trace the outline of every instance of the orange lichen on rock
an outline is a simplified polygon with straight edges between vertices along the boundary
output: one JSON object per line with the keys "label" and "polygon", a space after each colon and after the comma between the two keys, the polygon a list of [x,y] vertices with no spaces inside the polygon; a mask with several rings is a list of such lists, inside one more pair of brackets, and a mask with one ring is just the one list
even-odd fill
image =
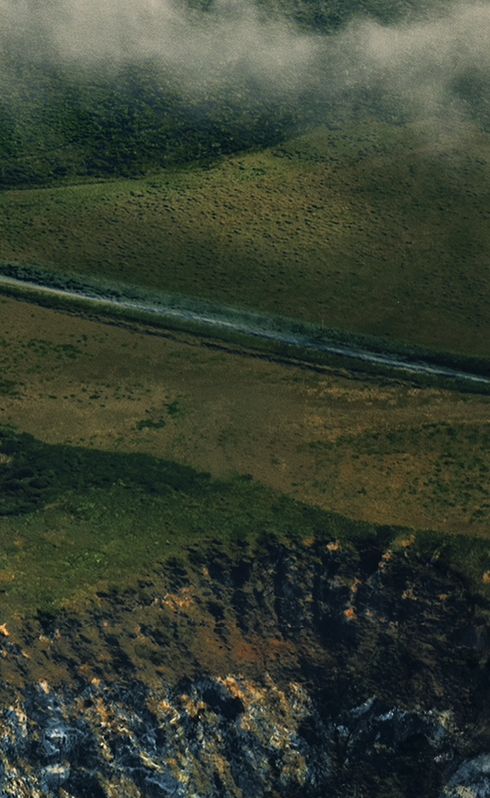
{"label": "orange lichen on rock", "polygon": [[169,721],[170,725],[175,726],[180,719],[180,714],[176,707],[171,704],[169,700],[165,699],[157,701],[148,701],[149,710],[155,713],[157,717],[171,716]]}
{"label": "orange lichen on rock", "polygon": [[356,613],[354,608],[353,607],[349,607],[349,608],[345,610],[343,614],[348,621],[352,621],[352,620],[356,619]]}
{"label": "orange lichen on rock", "polygon": [[1,625],[0,626],[0,634],[6,637],[10,637],[10,633],[7,628],[7,624],[5,623]]}
{"label": "orange lichen on rock", "polygon": [[309,537],[304,539],[302,544],[308,548],[310,548],[315,544],[316,540],[315,537],[311,536]]}
{"label": "orange lichen on rock", "polygon": [[243,704],[246,710],[254,702],[261,702],[264,697],[265,691],[253,684],[250,680],[246,680],[242,677],[227,676],[223,678],[219,677],[215,680],[224,686],[233,698],[238,698]]}
{"label": "orange lichen on rock", "polygon": [[482,580],[485,585],[490,584],[490,571],[486,571],[483,575]]}
{"label": "orange lichen on rock", "polygon": [[382,571],[385,567],[386,569],[387,564],[393,560],[393,551],[389,548],[382,556],[381,560],[378,567]]}
{"label": "orange lichen on rock", "polygon": [[209,710],[209,708],[204,701],[197,701],[185,694],[181,696],[181,700],[184,706],[187,713],[190,717],[195,718],[199,717],[203,711]]}
{"label": "orange lichen on rock", "polygon": [[341,550],[341,544],[339,540],[336,540],[338,541],[328,543],[326,547],[328,551],[333,552],[337,552]]}
{"label": "orange lichen on rock", "polygon": [[191,595],[191,588],[182,588],[178,594],[167,593],[161,601],[162,604],[174,611],[188,609],[194,605],[194,600]]}
{"label": "orange lichen on rock", "polygon": [[402,548],[407,549],[414,545],[416,541],[415,535],[412,534],[409,539],[402,540],[401,543]]}
{"label": "orange lichen on rock", "polygon": [[105,703],[101,697],[98,697],[94,705],[94,709],[96,713],[99,717],[103,726],[108,726],[111,719],[112,721],[113,714]]}

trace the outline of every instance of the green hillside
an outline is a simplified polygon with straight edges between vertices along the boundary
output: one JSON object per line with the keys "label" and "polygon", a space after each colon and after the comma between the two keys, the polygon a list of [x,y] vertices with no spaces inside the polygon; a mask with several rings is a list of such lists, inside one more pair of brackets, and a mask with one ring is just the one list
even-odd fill
{"label": "green hillside", "polygon": [[[490,357],[489,187],[490,139],[489,75],[478,51],[478,15],[469,6],[455,9],[419,2],[305,2],[264,0],[253,6],[193,2],[179,8],[177,20],[190,42],[167,64],[143,47],[111,59],[109,50],[76,58],[60,54],[50,40],[0,39],[0,264],[88,277],[306,320],[326,328],[377,336],[466,356]],[[232,56],[243,32],[246,49]]]}
{"label": "green hillside", "polygon": [[490,357],[490,275],[488,259],[490,228],[490,142],[484,133],[468,141],[467,152],[454,158],[430,150],[416,131],[372,120],[371,125],[354,125],[334,131],[318,127],[301,136],[263,150],[222,158],[211,168],[195,167],[166,169],[142,178],[32,190],[11,190],[0,193],[0,263],[40,268],[58,275],[102,279],[120,287],[135,285],[153,291],[192,297],[234,307],[256,309],[274,316],[296,317],[325,328],[377,336],[461,355]]}
{"label": "green hillside", "polygon": [[[269,29],[275,37],[270,47],[283,43],[284,51],[280,53],[287,74],[288,49],[300,41],[302,46],[316,48],[321,34],[323,43],[313,59],[305,58],[304,84],[279,89],[260,73],[260,60],[254,73],[253,59],[263,56],[254,52],[254,33],[250,34],[252,69],[247,73],[247,57],[214,81],[208,74],[210,54],[204,58],[202,70],[194,75],[191,89],[179,76],[179,64],[168,70],[157,57],[142,52],[133,58],[113,62],[107,55],[94,62],[60,57],[49,42],[11,37],[0,43],[0,187],[53,184],[65,180],[140,176],[152,169],[198,161],[207,162],[221,155],[274,144],[315,121],[337,127],[349,119],[375,114],[378,119],[403,122],[404,103],[386,96],[386,87],[374,85],[339,91],[335,76],[335,34],[354,19],[375,21],[384,25],[420,19],[438,4],[404,0],[394,3],[385,0],[331,1],[263,0],[252,8],[257,32],[264,26],[263,40],[257,40],[257,51],[268,42]],[[480,74],[470,69],[466,74],[455,76],[450,90],[470,108],[471,114],[487,125],[485,99],[487,85]],[[197,37],[200,27],[221,18],[215,3],[189,2],[181,7],[183,27]],[[239,16],[237,24],[247,26],[247,19]]]}

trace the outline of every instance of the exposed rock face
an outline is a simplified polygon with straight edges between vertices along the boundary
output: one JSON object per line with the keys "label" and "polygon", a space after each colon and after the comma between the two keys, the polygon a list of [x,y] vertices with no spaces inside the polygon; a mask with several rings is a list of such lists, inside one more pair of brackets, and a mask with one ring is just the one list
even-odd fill
{"label": "exposed rock face", "polygon": [[489,642],[484,609],[469,595],[462,580],[408,540],[394,553],[370,540],[345,550],[337,541],[289,547],[272,544],[254,559],[245,544],[234,559],[218,548],[205,554],[191,552],[192,567],[160,566],[131,594],[103,596],[82,610],[25,624],[17,639],[3,635],[2,791],[5,796],[100,798],[167,798],[321,798],[398,798],[485,798],[490,795],[489,684]]}

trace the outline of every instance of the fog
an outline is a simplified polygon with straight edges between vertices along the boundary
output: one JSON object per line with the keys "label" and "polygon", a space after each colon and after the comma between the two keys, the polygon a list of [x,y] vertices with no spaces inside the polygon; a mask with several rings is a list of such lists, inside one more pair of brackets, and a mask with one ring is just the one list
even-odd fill
{"label": "fog", "polygon": [[469,124],[473,116],[489,122],[488,93],[490,82],[490,4],[455,4],[443,15],[410,24],[387,26],[371,21],[354,22],[340,35],[335,56],[336,70],[335,80],[339,91],[352,91],[360,88],[372,90],[403,103],[406,113],[417,121],[426,121],[454,133],[457,125]]}
{"label": "fog", "polygon": [[304,95],[317,101],[373,95],[404,109],[416,121],[451,127],[468,123],[475,117],[487,118],[485,92],[490,80],[490,3],[450,3],[419,15],[412,14],[386,25],[367,14],[353,14],[338,30],[318,32],[299,25],[275,7],[259,9],[247,0],[217,0],[205,11],[168,0],[33,0],[0,0],[2,70],[5,78],[12,53],[29,53],[32,58],[53,59],[67,67],[117,69],[126,64],[148,59],[157,64],[165,81],[171,81],[190,99],[220,87],[239,90],[246,83],[259,93],[299,102]]}
{"label": "fog", "polygon": [[301,33],[279,15],[272,18],[261,15],[251,3],[234,0],[217,0],[206,13],[168,0],[110,0],[64,0],[48,3],[0,1],[0,14],[4,22],[0,37],[2,50],[28,51],[33,56],[61,60],[68,66],[116,68],[127,63],[150,60],[159,65],[166,78],[174,78],[187,93],[200,93],[204,84],[208,88],[248,80],[255,82],[260,91],[288,91],[300,88],[307,80],[306,74],[315,62],[320,43],[314,35]]}

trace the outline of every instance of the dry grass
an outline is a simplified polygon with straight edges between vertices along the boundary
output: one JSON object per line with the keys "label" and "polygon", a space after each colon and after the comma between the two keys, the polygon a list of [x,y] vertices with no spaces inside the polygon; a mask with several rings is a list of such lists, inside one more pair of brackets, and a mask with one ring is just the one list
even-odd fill
{"label": "dry grass", "polygon": [[[71,443],[99,449],[146,453],[188,464],[216,475],[247,474],[294,497],[356,519],[428,529],[487,534],[490,528],[490,399],[361,378],[354,375],[315,371],[207,348],[198,340],[179,341],[136,333],[11,300],[0,301],[1,368],[4,377],[17,383],[16,391],[0,396],[0,423],[13,425],[47,442]],[[169,413],[171,404],[179,411]]]}

